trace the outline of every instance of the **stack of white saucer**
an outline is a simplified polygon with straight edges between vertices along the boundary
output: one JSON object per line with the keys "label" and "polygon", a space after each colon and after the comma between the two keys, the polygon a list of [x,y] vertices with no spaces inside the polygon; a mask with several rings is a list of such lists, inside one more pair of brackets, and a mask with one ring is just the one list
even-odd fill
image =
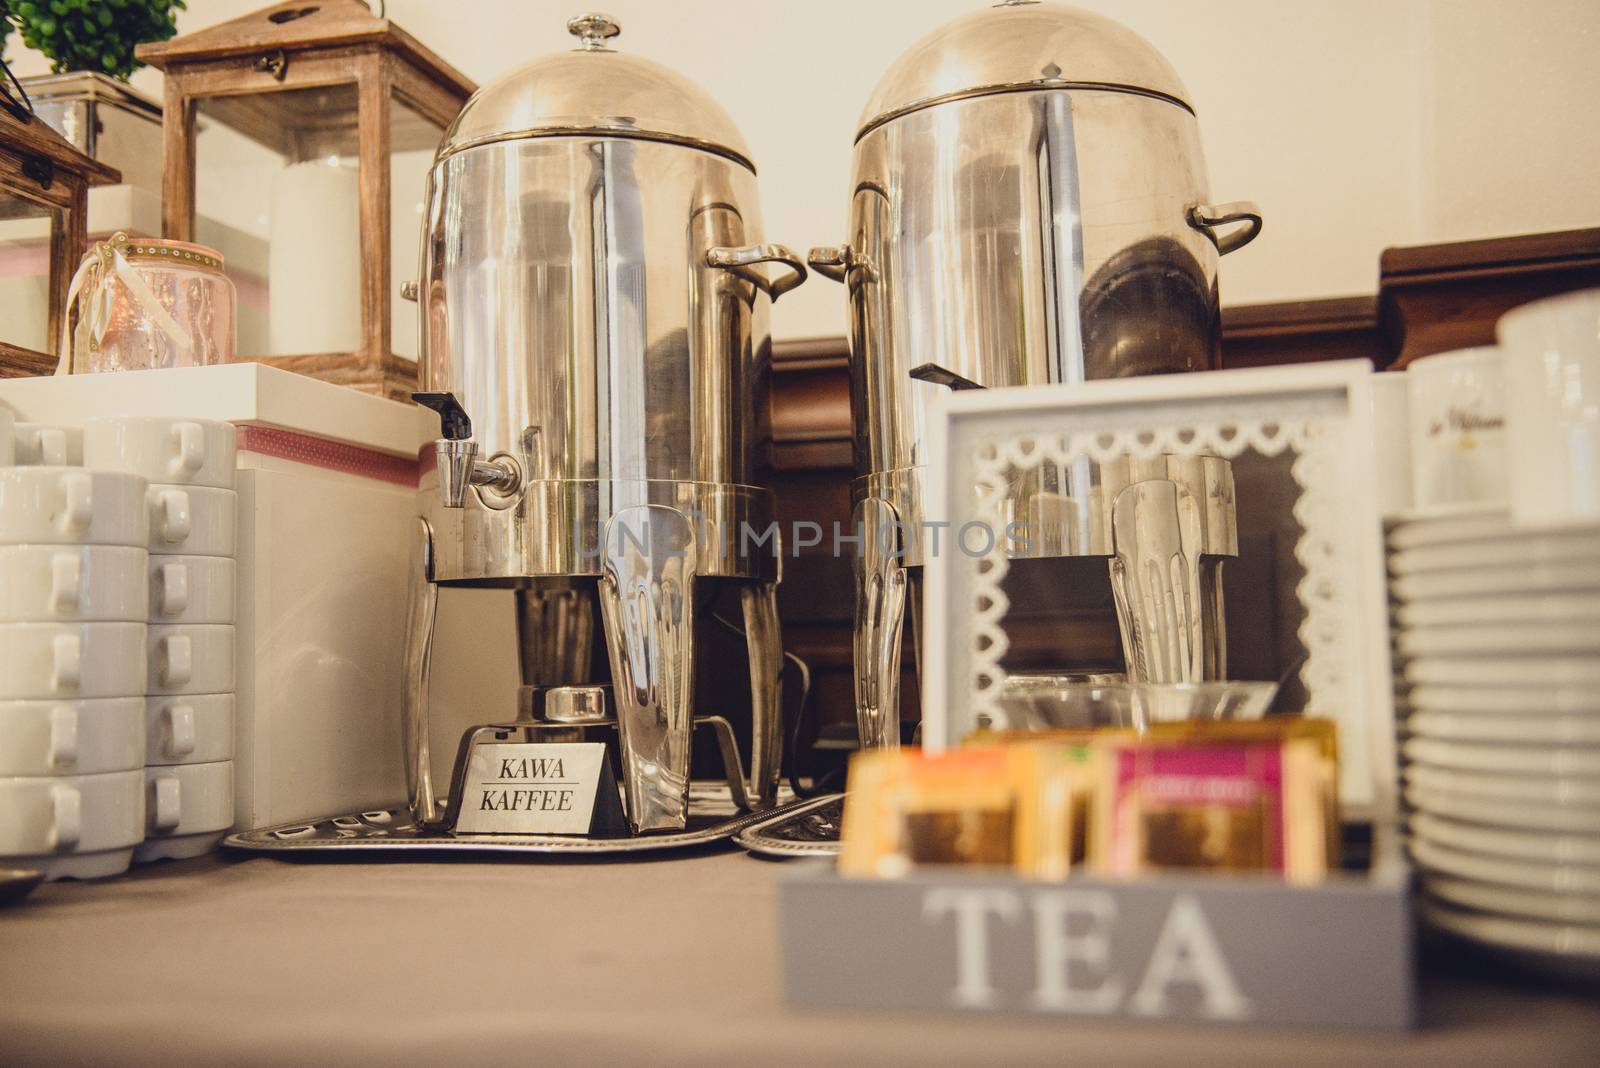
{"label": "stack of white saucer", "polygon": [[[108,876],[125,870],[144,832],[144,699],[147,665],[147,555],[146,482],[139,475],[63,466],[11,466],[18,457],[11,414],[0,410],[0,854],[6,866],[41,870],[47,878]],[[38,428],[23,427],[23,461],[72,459],[38,450]],[[70,432],[47,434],[51,448],[65,448]]]}
{"label": "stack of white saucer", "polygon": [[147,827],[135,861],[194,856],[214,849],[233,822],[233,770],[235,703],[235,615],[237,512],[235,481],[235,431],[231,423],[154,417],[107,417],[85,423],[83,448],[85,464],[137,473],[148,481],[148,675],[145,766]]}
{"label": "stack of white saucer", "polygon": [[[1546,449],[1520,454],[1515,444],[1521,428],[1558,423],[1569,414],[1563,405],[1588,391],[1590,416],[1600,400],[1600,295],[1580,296],[1512,313],[1501,325],[1505,383],[1480,384],[1478,400],[1496,410],[1475,411],[1473,396],[1436,397],[1439,412],[1478,430],[1462,455],[1434,468],[1450,471],[1450,485],[1472,485],[1475,476],[1503,464],[1498,501],[1445,504],[1436,500],[1389,523],[1387,536],[1399,688],[1403,694],[1403,793],[1411,854],[1421,876],[1424,915],[1436,928],[1564,970],[1600,973],[1600,516],[1589,511],[1600,502],[1600,438],[1569,435],[1566,453]],[[1588,342],[1535,343],[1507,326],[1539,318],[1588,321]],[[1543,379],[1552,365],[1567,367],[1545,405],[1517,378]],[[1538,513],[1525,506],[1529,482],[1554,479],[1564,490],[1538,495]],[[1419,496],[1429,491],[1427,458],[1413,468]],[[1501,412],[1510,444],[1496,443],[1490,434]],[[1444,417],[1426,418],[1428,428],[1438,428]],[[1492,492],[1493,478],[1475,484]],[[1501,447],[1500,456],[1474,455]],[[1413,391],[1413,427],[1419,414]]]}

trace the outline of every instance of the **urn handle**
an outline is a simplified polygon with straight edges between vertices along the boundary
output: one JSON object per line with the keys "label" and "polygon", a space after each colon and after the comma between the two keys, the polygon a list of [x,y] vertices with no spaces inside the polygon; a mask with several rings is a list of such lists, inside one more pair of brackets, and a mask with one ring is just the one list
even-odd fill
{"label": "urn handle", "polygon": [[[808,278],[805,264],[797,254],[785,246],[777,244],[761,244],[739,247],[717,247],[709,249],[706,254],[706,263],[710,268],[726,270],[757,287],[773,301],[802,284]],[[770,262],[781,263],[790,270],[770,281],[763,272],[755,269],[757,265]]]}
{"label": "urn handle", "polygon": [[836,282],[845,282],[850,268],[853,263],[852,248],[848,245],[814,247],[807,253],[807,264],[818,274]]}
{"label": "urn handle", "polygon": [[[1248,244],[1258,236],[1263,226],[1263,219],[1258,206],[1249,200],[1215,205],[1201,203],[1190,206],[1186,214],[1187,221],[1190,226],[1203,232],[1216,247],[1220,255],[1225,255]],[[1243,222],[1243,228],[1224,235],[1218,235],[1216,228]]]}

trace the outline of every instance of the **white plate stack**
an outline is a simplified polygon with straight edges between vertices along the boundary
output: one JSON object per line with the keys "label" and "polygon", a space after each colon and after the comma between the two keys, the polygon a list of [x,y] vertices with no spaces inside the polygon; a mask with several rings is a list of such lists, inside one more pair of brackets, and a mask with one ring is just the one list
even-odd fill
{"label": "white plate stack", "polygon": [[[1554,319],[1588,316],[1591,348],[1554,346],[1551,357],[1507,327],[1512,317],[1550,315],[1549,304],[1515,312],[1501,323],[1508,383],[1509,492],[1497,503],[1439,505],[1390,520],[1387,537],[1401,727],[1403,791],[1409,847],[1420,877],[1423,915],[1434,927],[1568,973],[1600,974],[1600,521],[1587,511],[1600,496],[1600,469],[1583,452],[1600,448],[1600,297],[1582,294],[1556,302]],[[1569,436],[1569,450],[1517,454],[1519,429],[1564,418],[1559,389],[1547,405],[1528,403],[1526,381],[1565,361],[1566,400],[1587,395],[1591,436]],[[1518,503],[1532,479],[1564,480],[1570,513],[1532,515]],[[1585,376],[1581,364],[1591,350],[1596,360]]]}
{"label": "white plate stack", "polygon": [[147,667],[147,559],[146,482],[138,475],[72,467],[82,440],[70,428],[15,427],[10,413],[0,409],[0,859],[0,866],[38,870],[48,878],[96,878],[125,871],[144,832],[144,697]]}
{"label": "white plate stack", "polygon": [[153,417],[112,417],[88,421],[83,430],[86,463],[135,472],[148,479],[145,503],[148,519],[148,690],[143,703],[147,746],[143,756],[147,825],[135,861],[197,856],[214,848],[233,823],[237,497],[235,490],[235,429],[227,422]]}

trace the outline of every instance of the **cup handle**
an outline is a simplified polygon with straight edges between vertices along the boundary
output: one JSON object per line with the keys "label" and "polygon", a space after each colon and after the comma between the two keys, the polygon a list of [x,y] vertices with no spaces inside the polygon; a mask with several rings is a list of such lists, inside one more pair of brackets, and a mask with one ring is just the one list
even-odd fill
{"label": "cup handle", "polygon": [[76,710],[71,705],[57,705],[52,708],[50,714],[50,761],[53,768],[61,770],[75,766],[79,753],[79,724]]}
{"label": "cup handle", "polygon": [[167,731],[166,755],[174,759],[184,757],[194,752],[196,745],[194,712],[192,706],[181,703],[175,703],[166,706],[164,711]]}
{"label": "cup handle", "polygon": [[80,843],[82,832],[82,798],[76,787],[58,783],[51,788],[52,810],[51,848],[55,850],[71,850]]}
{"label": "cup handle", "polygon": [[164,616],[171,616],[180,614],[186,610],[189,604],[189,577],[187,564],[169,563],[161,566],[158,572],[160,582],[159,611]]}
{"label": "cup handle", "polygon": [[41,463],[46,466],[69,466],[67,455],[67,441],[65,432],[57,428],[43,428],[38,431],[36,439]]}
{"label": "cup handle", "polygon": [[177,454],[168,466],[174,478],[189,478],[199,471],[205,460],[205,441],[204,428],[198,423],[185,421],[174,424],[172,431],[174,442],[177,447]]}
{"label": "cup handle", "polygon": [[54,614],[66,614],[76,611],[81,607],[82,589],[82,560],[78,554],[71,552],[60,552],[51,557],[51,586],[50,609]]}
{"label": "cup handle", "polygon": [[174,775],[162,775],[153,781],[153,803],[151,817],[151,826],[154,831],[163,833],[172,831],[178,826],[181,818],[180,783]]}
{"label": "cup handle", "polygon": [[169,544],[180,543],[189,537],[192,529],[192,517],[190,496],[186,491],[179,489],[165,489],[158,494],[157,515],[158,534],[163,541]]}
{"label": "cup handle", "polygon": [[53,663],[52,688],[58,692],[66,690],[76,691],[81,684],[82,668],[82,652],[80,638],[78,634],[63,634],[55,636],[52,640],[52,653]]}
{"label": "cup handle", "polygon": [[163,686],[172,687],[187,685],[191,681],[193,673],[192,643],[189,636],[181,634],[169,634],[160,640],[158,655],[158,676]]}
{"label": "cup handle", "polygon": [[92,520],[94,505],[92,479],[85,472],[70,472],[62,476],[60,483],[63,492],[65,507],[61,519],[63,533],[82,533],[88,529]]}

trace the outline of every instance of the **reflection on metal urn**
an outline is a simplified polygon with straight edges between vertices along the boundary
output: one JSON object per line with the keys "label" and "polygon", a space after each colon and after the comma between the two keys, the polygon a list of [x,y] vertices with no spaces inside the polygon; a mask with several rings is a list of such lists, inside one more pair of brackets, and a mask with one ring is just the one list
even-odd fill
{"label": "reflection on metal urn", "polygon": [[[421,282],[423,403],[438,412],[437,472],[423,478],[406,730],[412,808],[419,822],[438,820],[442,802],[429,778],[426,682],[435,590],[441,584],[515,588],[525,719],[564,734],[610,724],[617,742],[626,814],[634,833],[682,829],[687,815],[697,610],[702,579],[739,582],[752,683],[753,739],[745,787],[756,805],[775,799],[780,755],[778,548],[739,537],[742,524],[763,531],[773,519],[770,493],[761,486],[769,460],[770,303],[806,277],[799,257],[762,239],[754,166],[737,127],[702,90],[666,67],[612,49],[619,26],[603,15],[583,15],[567,24],[579,47],[537,59],[477,92],[445,136],[429,179]],[[591,655],[597,635],[608,653],[610,685],[592,690]]]}
{"label": "reflection on metal urn", "polygon": [[[857,524],[895,521],[897,535],[863,539],[857,569],[856,702],[863,743],[897,744],[898,678],[908,569],[921,568],[927,545],[923,510],[929,408],[942,389],[1026,386],[1215,368],[1219,350],[1218,257],[1250,241],[1262,226],[1254,205],[1211,204],[1193,104],[1172,66],[1138,35],[1106,18],[1060,5],[1011,0],[951,22],[915,44],[885,73],[864,109],[856,132],[848,241],[810,252],[812,269],[846,285],[850,311]],[[1020,477],[1008,506],[1034,533],[1025,556],[1117,555],[1112,542],[1115,491],[1128,485],[1127,473],[1086,462],[1067,469],[1037,468]],[[1206,473],[1179,462],[1170,476],[1198,510],[1202,540],[1215,546],[1233,542],[1230,472],[1225,513],[1207,507]],[[1203,611],[1213,642],[1220,642],[1220,602]],[[1219,650],[1197,660],[1220,671]]]}

